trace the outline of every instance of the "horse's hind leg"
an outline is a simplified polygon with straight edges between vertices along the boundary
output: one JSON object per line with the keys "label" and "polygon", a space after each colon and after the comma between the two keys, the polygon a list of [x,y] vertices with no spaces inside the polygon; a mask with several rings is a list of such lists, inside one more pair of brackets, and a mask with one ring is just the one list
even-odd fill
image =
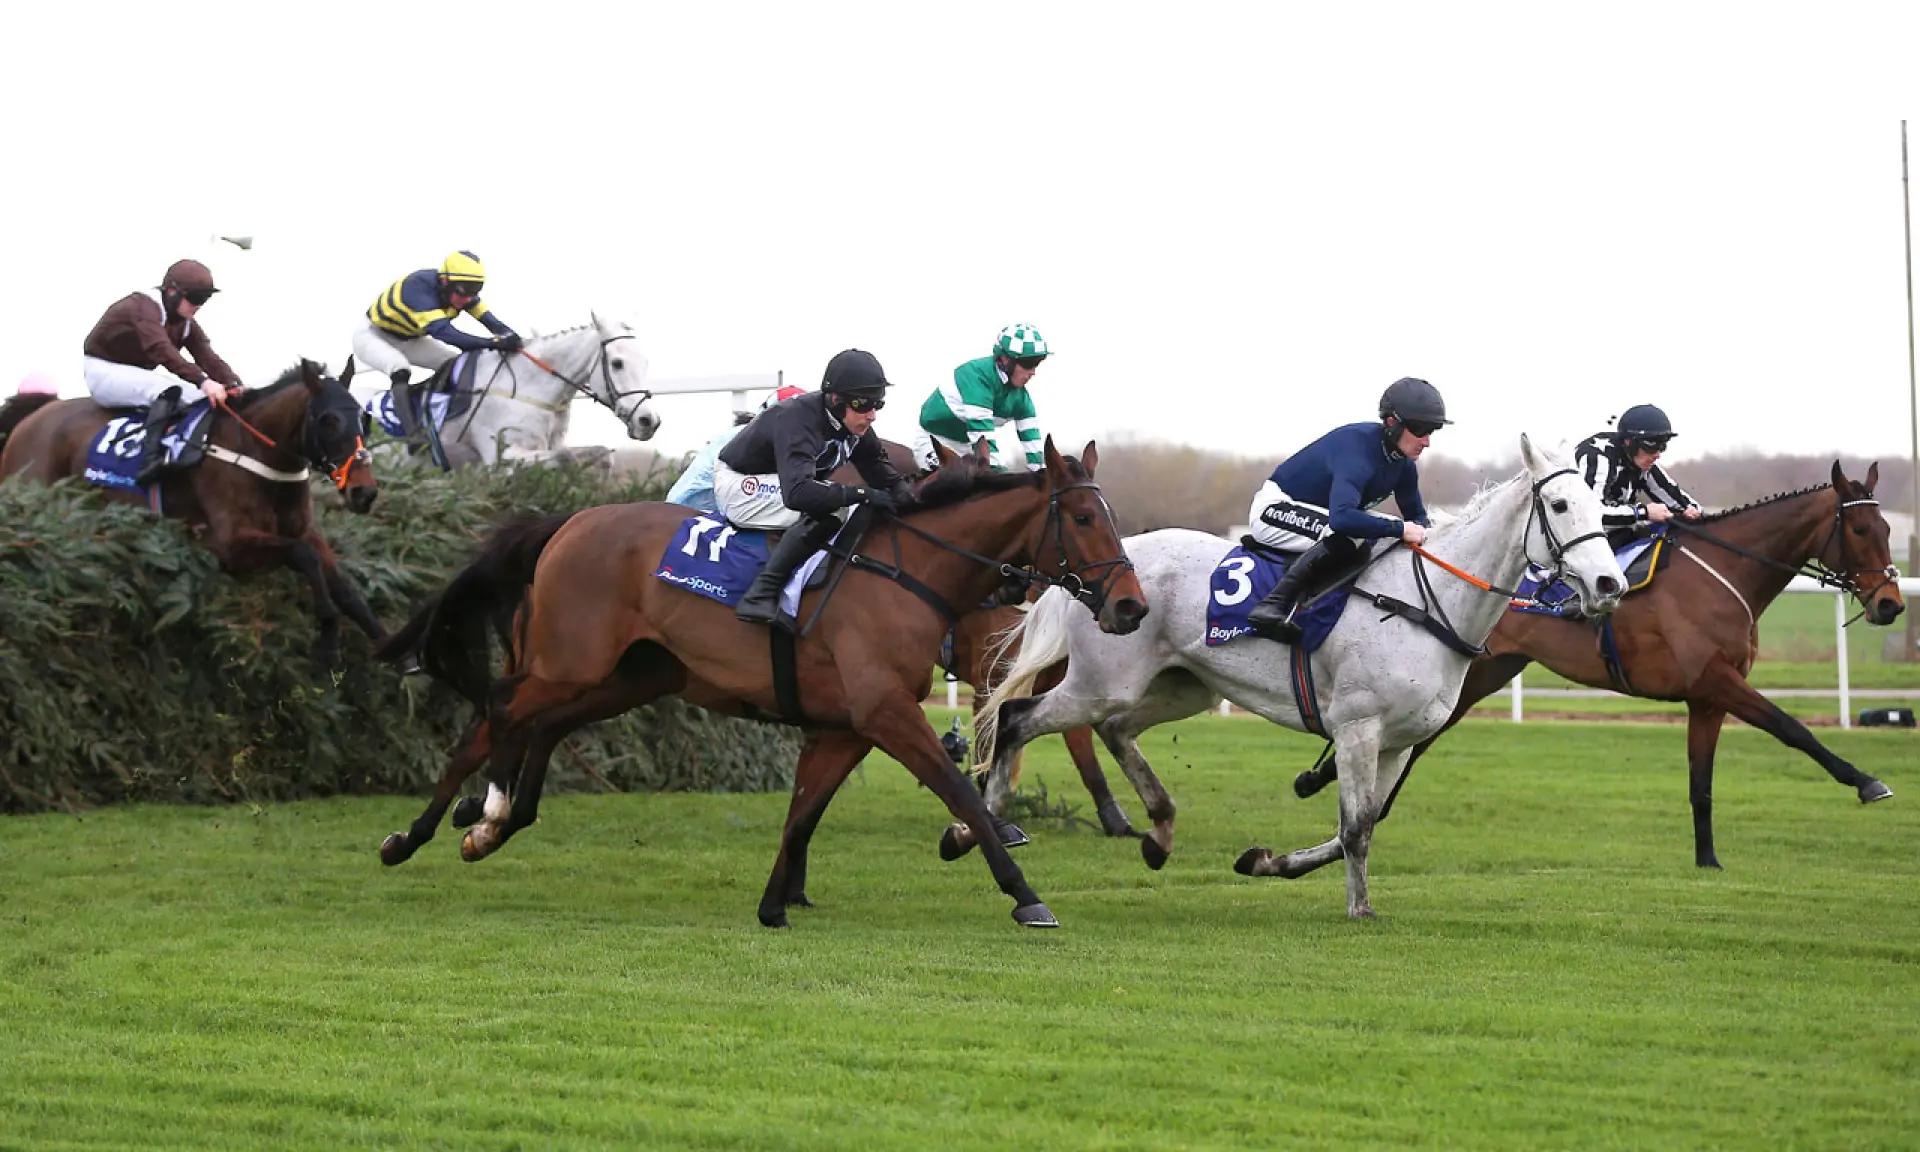
{"label": "horse's hind leg", "polygon": [[1138,747],[1138,736],[1151,727],[1204,712],[1218,701],[1217,695],[1184,669],[1168,669],[1154,679],[1144,696],[1132,707],[1100,721],[1095,728],[1140,797],[1153,824],[1152,833],[1140,837],[1141,856],[1151,869],[1163,868],[1172,850],[1176,806]]}
{"label": "horse's hind leg", "polygon": [[1096,810],[1106,835],[1113,837],[1134,836],[1135,832],[1127,815],[1114,796],[1103,773],[1095,751],[1093,730],[1087,726],[1080,726],[1062,733],[1063,740],[1089,794],[1096,804]]}
{"label": "horse's hind leg", "polygon": [[832,797],[846,777],[872,747],[870,742],[850,732],[824,732],[811,735],[802,751],[795,770],[794,788],[780,848],[758,911],[759,922],[768,927],[787,927],[787,906],[813,907],[805,892],[808,850],[811,837]]}
{"label": "horse's hind leg", "polygon": [[[1076,697],[1058,687],[1042,694],[1005,701],[999,708],[993,761],[988,770],[985,800],[992,822],[978,827],[996,827],[1000,843],[1015,846],[1028,842],[1024,832],[998,814],[1006,812],[1011,798],[1011,781],[1015,764],[1024,746],[1038,737],[1089,725],[1113,710],[1102,702]],[[943,859],[954,860],[968,853],[980,840],[974,824],[956,823],[944,830],[939,849]]]}
{"label": "horse's hind leg", "polygon": [[423,845],[432,839],[443,816],[466,780],[488,761],[490,747],[485,719],[476,719],[469,727],[443,773],[432,800],[406,832],[396,832],[388,836],[379,847],[383,864],[391,866],[405,862]]}

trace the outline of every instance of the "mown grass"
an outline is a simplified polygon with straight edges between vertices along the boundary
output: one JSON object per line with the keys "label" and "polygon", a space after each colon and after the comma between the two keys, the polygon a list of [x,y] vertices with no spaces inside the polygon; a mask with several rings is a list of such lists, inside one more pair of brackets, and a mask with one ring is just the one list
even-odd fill
{"label": "mown grass", "polygon": [[[1297,882],[1243,880],[1228,865],[1249,843],[1302,847],[1331,833],[1333,800],[1293,801],[1287,783],[1315,746],[1255,720],[1202,718],[1148,733],[1144,745],[1182,806],[1174,859],[1149,873],[1132,845],[1038,823],[1017,858],[1066,926],[1055,934],[1016,930],[977,857],[942,865],[932,851],[945,814],[898,766],[876,756],[850,782],[816,839],[808,909],[784,933],[759,929],[752,916],[787,802],[782,796],[628,795],[550,797],[540,824],[483,865],[462,865],[447,835],[402,869],[381,869],[373,846],[418,810],[413,799],[343,799],[258,808],[136,807],[0,822],[0,1148],[1179,1147],[1900,1148],[1920,1133],[1920,883],[1920,782],[1912,733],[1834,733],[1834,746],[1895,786],[1896,798],[1870,808],[1759,733],[1735,730],[1724,741],[1716,800],[1723,874],[1693,869],[1683,752],[1675,731],[1647,726],[1469,724],[1426,760],[1374,844],[1375,923],[1348,922],[1338,866]],[[1029,769],[1058,798],[1084,803],[1057,740],[1036,745]]]}

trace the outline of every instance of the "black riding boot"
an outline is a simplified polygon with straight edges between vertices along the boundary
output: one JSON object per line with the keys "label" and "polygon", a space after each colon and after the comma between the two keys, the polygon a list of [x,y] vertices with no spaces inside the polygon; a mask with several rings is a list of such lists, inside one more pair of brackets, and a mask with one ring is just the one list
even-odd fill
{"label": "black riding boot", "polygon": [[163,434],[167,425],[184,411],[178,386],[166,389],[149,405],[146,417],[140,470],[136,476],[136,483],[143,486],[151,485],[158,477],[164,465],[165,453]]}
{"label": "black riding boot", "polygon": [[1292,560],[1275,588],[1248,614],[1248,624],[1259,635],[1288,644],[1298,644],[1302,638],[1302,628],[1293,620],[1300,598],[1331,569],[1352,558],[1356,550],[1353,542],[1342,536],[1329,536]]}
{"label": "black riding boot", "polygon": [[736,618],[747,623],[772,624],[777,616],[781,592],[795,570],[806,558],[826,544],[842,525],[837,518],[807,518],[785,532],[771,553],[767,565],[759,574],[737,607]]}
{"label": "black riding boot", "polygon": [[403,437],[412,439],[420,432],[421,420],[415,410],[412,395],[409,387],[411,372],[407,367],[390,374],[390,392],[394,412],[402,427]]}

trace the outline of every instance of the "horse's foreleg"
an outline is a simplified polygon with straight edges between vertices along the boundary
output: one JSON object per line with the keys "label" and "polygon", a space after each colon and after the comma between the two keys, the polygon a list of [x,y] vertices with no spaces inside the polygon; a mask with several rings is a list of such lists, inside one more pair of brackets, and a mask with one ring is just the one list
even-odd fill
{"label": "horse's foreleg", "polygon": [[336,556],[316,532],[310,532],[303,539],[320,557],[329,601],[371,639],[377,641],[385,638],[387,632],[360,592],[341,567]]}
{"label": "horse's foreleg", "polygon": [[277,553],[284,565],[299,574],[307,582],[317,623],[317,633],[310,652],[317,663],[329,666],[336,664],[340,655],[339,625],[340,613],[330,593],[325,568],[330,554],[324,542],[318,536],[294,538],[251,529],[242,529],[212,541],[212,550],[224,559],[240,549],[256,549]]}
{"label": "horse's foreleg", "polygon": [[1378,821],[1375,800],[1382,779],[1390,788],[1403,770],[1407,752],[1401,750],[1384,757],[1380,750],[1380,722],[1376,716],[1341,726],[1334,734],[1336,753],[1350,768],[1339,776],[1339,830],[1335,839],[1276,858],[1268,848],[1248,848],[1235,863],[1235,869],[1243,875],[1297,878],[1339,858],[1347,861],[1348,915],[1354,918],[1368,918],[1374,915],[1369,899],[1367,860],[1373,826]]}
{"label": "horse's foreleg", "polygon": [[1128,817],[1113,795],[1099,763],[1094,746],[1092,728],[1080,725],[1061,734],[1087,791],[1096,804],[1096,810],[1106,835],[1113,837],[1127,837],[1135,834]]}
{"label": "horse's foreleg", "polygon": [[999,709],[994,759],[988,770],[985,800],[991,823],[958,822],[944,831],[940,844],[941,858],[952,861],[966,854],[980,841],[980,828],[996,828],[998,842],[1014,848],[1029,842],[1025,832],[1002,816],[1010,804],[1013,769],[1025,745],[1040,736],[1057,733],[1088,724],[1100,715],[1084,701],[1053,691],[1006,701]]}
{"label": "horse's foreleg", "polygon": [[813,907],[805,892],[808,850],[812,834],[836,790],[872,745],[861,737],[845,732],[826,732],[810,735],[796,766],[794,788],[781,844],[758,911],[760,922],[767,927],[788,927],[787,906]]}
{"label": "horse's foreleg", "polygon": [[[853,718],[855,731],[907,767],[917,779],[942,799],[956,820],[976,829],[993,826],[984,796],[966,780],[949,758],[914,696],[893,688],[879,695],[851,692],[855,700],[873,699],[873,704],[863,705]],[[996,884],[1015,902],[1014,919],[1024,927],[1058,927],[1057,920],[1029,886],[1003,843],[995,836],[985,836],[980,845]]]}
{"label": "horse's foreleg", "polygon": [[1767,732],[1783,743],[1812,757],[1839,783],[1854,788],[1862,804],[1889,798],[1891,790],[1879,780],[1867,775],[1823,746],[1802,723],[1787,714],[1750,686],[1742,674],[1721,656],[1715,655],[1693,687],[1690,696],[1700,696],[1713,706],[1723,709],[1748,724]]}
{"label": "horse's foreleg", "polygon": [[1714,849],[1712,822],[1712,789],[1715,753],[1725,714],[1723,710],[1702,700],[1688,700],[1689,720],[1687,746],[1690,784],[1689,795],[1693,819],[1696,848],[1696,865],[1700,867],[1721,868]]}
{"label": "horse's foreleg", "polygon": [[483,719],[476,719],[470,726],[443,773],[432,800],[406,832],[392,833],[379,847],[382,863],[392,866],[406,861],[423,845],[432,839],[442,818],[463,784],[487,761],[489,753],[488,727]]}

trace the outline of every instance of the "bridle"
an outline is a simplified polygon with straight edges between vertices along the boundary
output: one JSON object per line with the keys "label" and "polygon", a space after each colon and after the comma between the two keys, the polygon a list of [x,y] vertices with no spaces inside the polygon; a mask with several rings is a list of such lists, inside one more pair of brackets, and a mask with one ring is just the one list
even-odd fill
{"label": "bridle", "polygon": [[1111,514],[1096,482],[1089,479],[1070,482],[1053,488],[1050,494],[1047,518],[1040,532],[1043,540],[1050,537],[1057,553],[1059,573],[1042,570],[1038,562],[1022,567],[960,547],[930,533],[902,519],[894,520],[899,527],[945,551],[995,569],[1004,580],[1017,582],[1029,589],[1036,585],[1062,588],[1074,599],[1085,605],[1097,616],[1103,610],[1114,583],[1135,569],[1133,563],[1125,554],[1111,560],[1082,562],[1076,565],[1071,558],[1064,529],[1065,513],[1061,503],[1064,493],[1075,490],[1092,490],[1111,519]]}
{"label": "bridle", "polygon": [[[576,379],[560,371],[523,347],[516,352],[543,372],[564,382],[577,394],[584,395],[612,411],[623,422],[627,422],[633,412],[653,397],[651,390],[640,388],[619,390],[612,376],[611,359],[607,350],[616,341],[638,339],[633,333],[628,332],[603,339],[594,361],[583,378]],[[494,376],[505,370],[513,382],[513,388],[504,398],[555,413],[565,411],[572,400],[570,396],[557,403],[532,400],[517,396],[517,380],[510,363],[513,353],[503,355]],[[595,390],[589,382],[597,367],[605,392]],[[625,413],[621,411],[621,402],[637,397]],[[479,408],[477,402],[466,417],[470,424]],[[481,394],[491,395],[492,377]]]}
{"label": "bridle", "polygon": [[[318,420],[314,419],[313,402],[322,398],[316,395],[309,403],[303,445],[307,463],[323,469],[339,491],[345,493],[353,466],[358,463],[371,467],[371,454],[365,446],[363,434],[356,434],[354,445],[337,461],[328,454],[317,435]],[[208,457],[228,463],[266,479],[286,483],[304,482],[308,477],[308,468],[304,467],[295,472],[275,469],[257,459],[209,443],[203,450]],[[223,399],[213,406],[233,418],[240,427],[267,446],[278,448],[278,443],[244,418]],[[344,413],[351,411],[350,419],[357,426],[363,416],[360,407],[350,404],[336,405]]]}
{"label": "bridle", "polygon": [[[1847,500],[1836,488],[1836,505],[1826,538],[1816,551],[1800,564],[1790,564],[1724,539],[1678,518],[1667,521],[1669,529],[1678,529],[1709,543],[1753,560],[1777,571],[1811,578],[1820,585],[1852,595],[1864,605],[1882,589],[1900,579],[1899,567],[1891,563],[1882,568],[1830,566],[1823,558],[1830,549],[1836,551],[1842,564],[1846,561],[1845,516],[1847,509],[1858,507],[1879,507],[1881,502],[1871,496]],[[1862,585],[1862,576],[1878,579],[1870,586]]]}

